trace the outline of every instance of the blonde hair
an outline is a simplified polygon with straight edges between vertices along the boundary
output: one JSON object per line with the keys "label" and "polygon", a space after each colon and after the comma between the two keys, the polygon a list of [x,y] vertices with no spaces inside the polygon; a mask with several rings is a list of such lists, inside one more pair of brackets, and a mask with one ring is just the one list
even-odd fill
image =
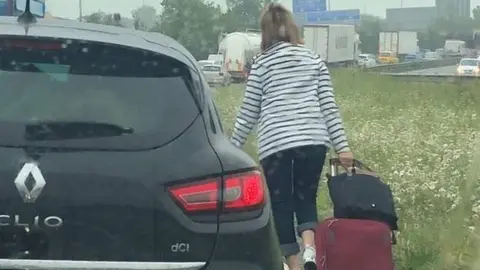
{"label": "blonde hair", "polygon": [[276,3],[272,3],[267,5],[264,9],[261,14],[260,21],[260,25],[262,33],[261,49],[263,51],[278,42],[288,42],[297,45],[302,42],[299,34],[299,30],[297,26],[294,21],[292,13],[283,6]]}

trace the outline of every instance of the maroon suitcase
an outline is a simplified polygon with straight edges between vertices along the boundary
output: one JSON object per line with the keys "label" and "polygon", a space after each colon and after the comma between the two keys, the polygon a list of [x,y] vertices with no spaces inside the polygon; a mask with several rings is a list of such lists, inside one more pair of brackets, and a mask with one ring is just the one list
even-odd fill
{"label": "maroon suitcase", "polygon": [[384,223],[375,221],[354,219],[342,219],[330,218],[321,223],[316,230],[316,248],[317,252],[316,257],[318,270],[394,270],[392,250],[392,234],[390,228]]}

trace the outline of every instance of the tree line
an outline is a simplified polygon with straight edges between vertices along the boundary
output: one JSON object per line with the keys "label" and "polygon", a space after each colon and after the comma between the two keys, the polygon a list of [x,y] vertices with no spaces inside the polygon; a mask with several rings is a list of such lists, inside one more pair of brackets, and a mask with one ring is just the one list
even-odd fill
{"label": "tree line", "polygon": [[[250,29],[258,29],[260,13],[263,6],[276,0],[227,0],[227,9],[223,11],[219,6],[213,4],[207,0],[162,0],[161,5],[163,10],[159,11],[150,6],[141,6],[132,12],[133,24],[136,29],[162,33],[175,39],[188,49],[197,59],[205,59],[208,55],[217,53],[218,45],[221,34]],[[474,30],[480,30],[480,7],[476,7],[473,12],[473,18],[458,18],[454,17],[441,19],[429,26],[427,30],[419,33],[419,47],[427,49],[434,49],[442,47],[445,39],[459,39],[466,40],[471,39]],[[386,20],[377,17],[363,14],[357,28],[361,41],[360,48],[362,52],[376,54],[378,50],[378,33],[386,30]],[[122,26],[115,14],[97,12],[81,18],[85,22]]]}
{"label": "tree line", "polygon": [[[142,6],[132,12],[135,28],[141,30],[161,33],[171,37],[178,41],[184,46],[198,59],[205,59],[208,55],[217,53],[219,39],[222,33],[227,33],[249,29],[258,29],[260,13],[263,6],[275,0],[227,0],[227,8],[224,12],[219,6],[203,0],[163,0],[161,3],[162,8],[161,12],[150,6]],[[114,15],[100,12],[97,12],[83,17],[82,20],[86,22],[122,26],[113,19]]]}

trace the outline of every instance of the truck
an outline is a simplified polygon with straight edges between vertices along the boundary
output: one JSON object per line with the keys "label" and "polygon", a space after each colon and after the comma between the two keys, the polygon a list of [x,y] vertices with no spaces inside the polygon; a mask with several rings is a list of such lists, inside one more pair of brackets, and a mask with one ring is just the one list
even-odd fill
{"label": "truck", "polygon": [[354,25],[349,25],[333,24],[329,25],[325,24],[321,24],[317,25],[306,25],[303,27],[304,41],[304,46],[318,53],[328,66],[345,66],[354,65],[356,62],[356,56],[358,52],[358,45],[359,41]]}
{"label": "truck", "polygon": [[[407,55],[417,54],[419,49],[418,46],[418,39],[417,32],[409,31],[391,31],[387,32],[379,32],[379,55],[393,55],[402,61]],[[382,62],[381,56],[379,59]]]}
{"label": "truck", "polygon": [[218,54],[223,55],[223,62],[226,70],[230,74],[232,81],[238,82],[246,80],[248,73],[248,68],[253,60],[253,57],[261,52],[261,34],[257,32],[249,32],[248,30],[244,32],[235,32],[224,35],[220,40]]}
{"label": "truck", "polygon": [[463,57],[468,55],[470,51],[467,47],[467,42],[463,41],[464,40],[452,39],[446,39],[444,45],[443,49],[444,51],[444,57],[448,58],[457,57]]}

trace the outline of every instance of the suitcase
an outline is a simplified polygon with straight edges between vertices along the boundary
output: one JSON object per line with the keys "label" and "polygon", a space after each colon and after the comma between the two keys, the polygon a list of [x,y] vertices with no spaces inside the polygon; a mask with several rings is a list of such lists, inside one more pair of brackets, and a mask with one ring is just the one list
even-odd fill
{"label": "suitcase", "polygon": [[342,219],[330,218],[321,223],[317,228],[315,237],[316,249],[317,270],[394,270],[393,256],[392,252],[391,233],[389,226],[384,223],[376,221],[352,219]]}
{"label": "suitcase", "polygon": [[[361,219],[332,217],[327,219],[318,225],[315,235],[317,270],[394,270],[392,247],[396,240],[389,225],[385,222]],[[335,177],[338,173],[338,160],[332,159],[330,162],[330,175]],[[358,160],[353,164],[361,164]]]}
{"label": "suitcase", "polygon": [[382,221],[388,224],[393,232],[398,230],[398,219],[395,208],[394,198],[390,187],[385,183],[373,171],[358,160],[354,161],[354,169],[350,174],[346,173],[338,174],[338,169],[340,165],[339,159],[330,159],[330,174],[327,173],[329,194],[334,207],[334,217],[339,218],[352,218]]}

